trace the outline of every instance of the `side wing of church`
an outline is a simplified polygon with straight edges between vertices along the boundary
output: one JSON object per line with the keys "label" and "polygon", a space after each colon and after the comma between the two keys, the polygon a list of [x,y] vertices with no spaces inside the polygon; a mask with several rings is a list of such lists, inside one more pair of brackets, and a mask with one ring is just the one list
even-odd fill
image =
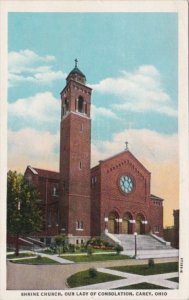
{"label": "side wing of church", "polygon": [[86,242],[92,236],[99,236],[105,232],[116,234],[132,234],[136,232],[139,234],[147,234],[151,232],[162,237],[163,229],[163,199],[151,194],[151,174],[133,155],[128,149],[128,145],[124,151],[102,161],[96,166],[90,169],[91,159],[91,119],[90,115],[91,99],[92,90],[86,84],[86,77],[78,68],[76,59],[75,67],[69,74],[66,80],[66,85],[61,93],[60,149],[60,168],[59,172],[55,172],[39,169],[34,167],[28,166],[25,172],[25,176],[38,189],[44,216],[44,230],[37,235],[43,240],[51,239],[55,235],[62,233],[67,235],[71,243],[81,244]]}

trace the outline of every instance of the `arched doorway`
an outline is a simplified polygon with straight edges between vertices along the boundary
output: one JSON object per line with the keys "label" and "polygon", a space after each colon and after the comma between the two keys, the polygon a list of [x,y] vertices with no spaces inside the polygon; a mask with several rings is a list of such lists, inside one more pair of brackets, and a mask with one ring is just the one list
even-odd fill
{"label": "arched doorway", "polygon": [[145,233],[144,222],[145,219],[143,215],[142,214],[138,214],[136,218],[136,232],[139,234],[143,234]]}
{"label": "arched doorway", "polygon": [[117,213],[115,212],[111,212],[108,217],[108,231],[109,233],[113,233],[115,234],[119,233],[118,220],[119,217]]}
{"label": "arched doorway", "polygon": [[125,213],[123,217],[122,228],[122,233],[125,234],[132,234],[132,223],[129,221],[132,220],[132,215],[129,213]]}

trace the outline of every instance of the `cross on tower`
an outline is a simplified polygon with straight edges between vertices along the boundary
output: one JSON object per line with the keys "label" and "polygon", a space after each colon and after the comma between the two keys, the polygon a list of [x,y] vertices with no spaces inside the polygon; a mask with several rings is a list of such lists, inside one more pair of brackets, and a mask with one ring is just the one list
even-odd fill
{"label": "cross on tower", "polygon": [[126,145],[125,149],[127,152],[128,148],[128,142],[126,140],[125,145]]}
{"label": "cross on tower", "polygon": [[75,62],[75,67],[77,67],[77,66],[78,61],[76,57]]}

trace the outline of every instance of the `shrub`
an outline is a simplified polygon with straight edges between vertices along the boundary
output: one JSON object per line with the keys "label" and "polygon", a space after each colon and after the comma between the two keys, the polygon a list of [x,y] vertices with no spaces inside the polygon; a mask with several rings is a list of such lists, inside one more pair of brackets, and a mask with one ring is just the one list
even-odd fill
{"label": "shrub", "polygon": [[92,255],[92,246],[90,245],[88,245],[87,249],[87,253],[88,255]]}
{"label": "shrub", "polygon": [[93,278],[97,276],[97,270],[94,268],[90,268],[88,272],[89,272],[89,277]]}
{"label": "shrub", "polygon": [[69,249],[67,245],[64,245],[62,248],[62,252],[65,253],[69,251]]}
{"label": "shrub", "polygon": [[37,255],[37,258],[35,259],[40,260],[41,259],[41,255]]}
{"label": "shrub", "polygon": [[72,253],[76,252],[75,251],[75,245],[73,244],[69,244],[69,251]]}
{"label": "shrub", "polygon": [[57,250],[57,247],[55,243],[52,243],[49,248],[50,248],[51,253],[54,253],[55,254]]}
{"label": "shrub", "polygon": [[106,247],[110,247],[110,243],[106,241],[104,241],[104,246]]}
{"label": "shrub", "polygon": [[83,245],[82,247],[81,245],[80,252],[83,253],[87,252],[87,247]]}
{"label": "shrub", "polygon": [[115,249],[118,255],[119,254],[120,254],[121,251],[123,251],[123,247],[119,244],[118,243],[115,247]]}
{"label": "shrub", "polygon": [[149,268],[153,267],[155,265],[154,258],[153,260],[152,258],[148,260],[148,264]]}

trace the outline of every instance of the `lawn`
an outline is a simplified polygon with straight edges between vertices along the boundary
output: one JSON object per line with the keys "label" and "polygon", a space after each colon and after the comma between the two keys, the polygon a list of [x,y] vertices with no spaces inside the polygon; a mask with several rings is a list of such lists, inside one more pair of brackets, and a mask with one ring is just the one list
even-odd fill
{"label": "lawn", "polygon": [[[154,266],[150,267],[147,265],[125,266],[115,267],[109,268],[111,269],[126,272],[133,273],[141,275],[149,275],[167,273],[172,272],[176,272],[178,269],[178,263],[163,263],[159,264],[155,264]],[[68,278],[67,282],[70,288],[88,285],[91,284],[101,283],[114,280],[122,279],[122,277],[116,276],[115,275],[98,272],[97,271],[97,276],[91,278],[89,275],[89,270],[85,271],[79,272],[75,274]],[[152,284],[143,282],[143,283],[126,286],[117,289],[169,289],[164,287],[157,285]],[[173,281],[176,281],[176,278],[174,278]],[[88,257],[92,257],[94,256],[90,256]]]}
{"label": "lawn", "polygon": [[18,258],[27,257],[36,256],[31,252],[26,252],[24,253],[19,253],[19,255],[17,256],[14,254],[8,254],[7,257],[9,259],[14,258]]}
{"label": "lawn", "polygon": [[102,248],[96,249],[98,248],[92,248],[92,252],[95,253],[104,252],[108,252],[109,253],[110,252],[115,253],[117,252],[113,249],[106,249]]}
{"label": "lawn", "polygon": [[94,277],[90,277],[89,275],[89,271],[88,270],[86,271],[79,272],[71,276],[67,279],[67,282],[70,288],[72,288],[82,286],[99,283],[116,280],[122,279],[122,277],[116,276],[111,274],[107,274],[99,272],[96,273],[98,274]]}
{"label": "lawn", "polygon": [[[89,262],[100,261],[117,260],[124,260],[129,258],[131,258],[125,255],[111,254],[97,254],[95,255],[77,255],[69,256],[69,260],[76,262]],[[61,255],[61,258],[68,259],[68,256],[64,255]]]}
{"label": "lawn", "polygon": [[23,264],[41,265],[44,265],[57,264],[57,265],[61,263],[59,263],[46,257],[38,257],[37,258],[25,259],[19,260],[15,260],[11,261],[14,263]]}
{"label": "lawn", "polygon": [[118,288],[117,288],[113,290],[133,289],[138,289],[136,290],[141,289],[168,289],[168,288],[157,285],[156,285],[149,283],[144,283],[146,282],[142,283],[136,284],[131,285]]}
{"label": "lawn", "polygon": [[176,282],[178,283],[179,281],[179,277],[174,277],[176,278],[170,278],[167,280],[171,281]]}
{"label": "lawn", "polygon": [[178,270],[178,263],[176,262],[172,262],[170,263],[166,263],[154,264],[156,265],[149,267],[148,265],[122,266],[117,267],[112,267],[109,269],[125,272],[132,273],[140,275],[150,275],[166,273],[177,272]]}

